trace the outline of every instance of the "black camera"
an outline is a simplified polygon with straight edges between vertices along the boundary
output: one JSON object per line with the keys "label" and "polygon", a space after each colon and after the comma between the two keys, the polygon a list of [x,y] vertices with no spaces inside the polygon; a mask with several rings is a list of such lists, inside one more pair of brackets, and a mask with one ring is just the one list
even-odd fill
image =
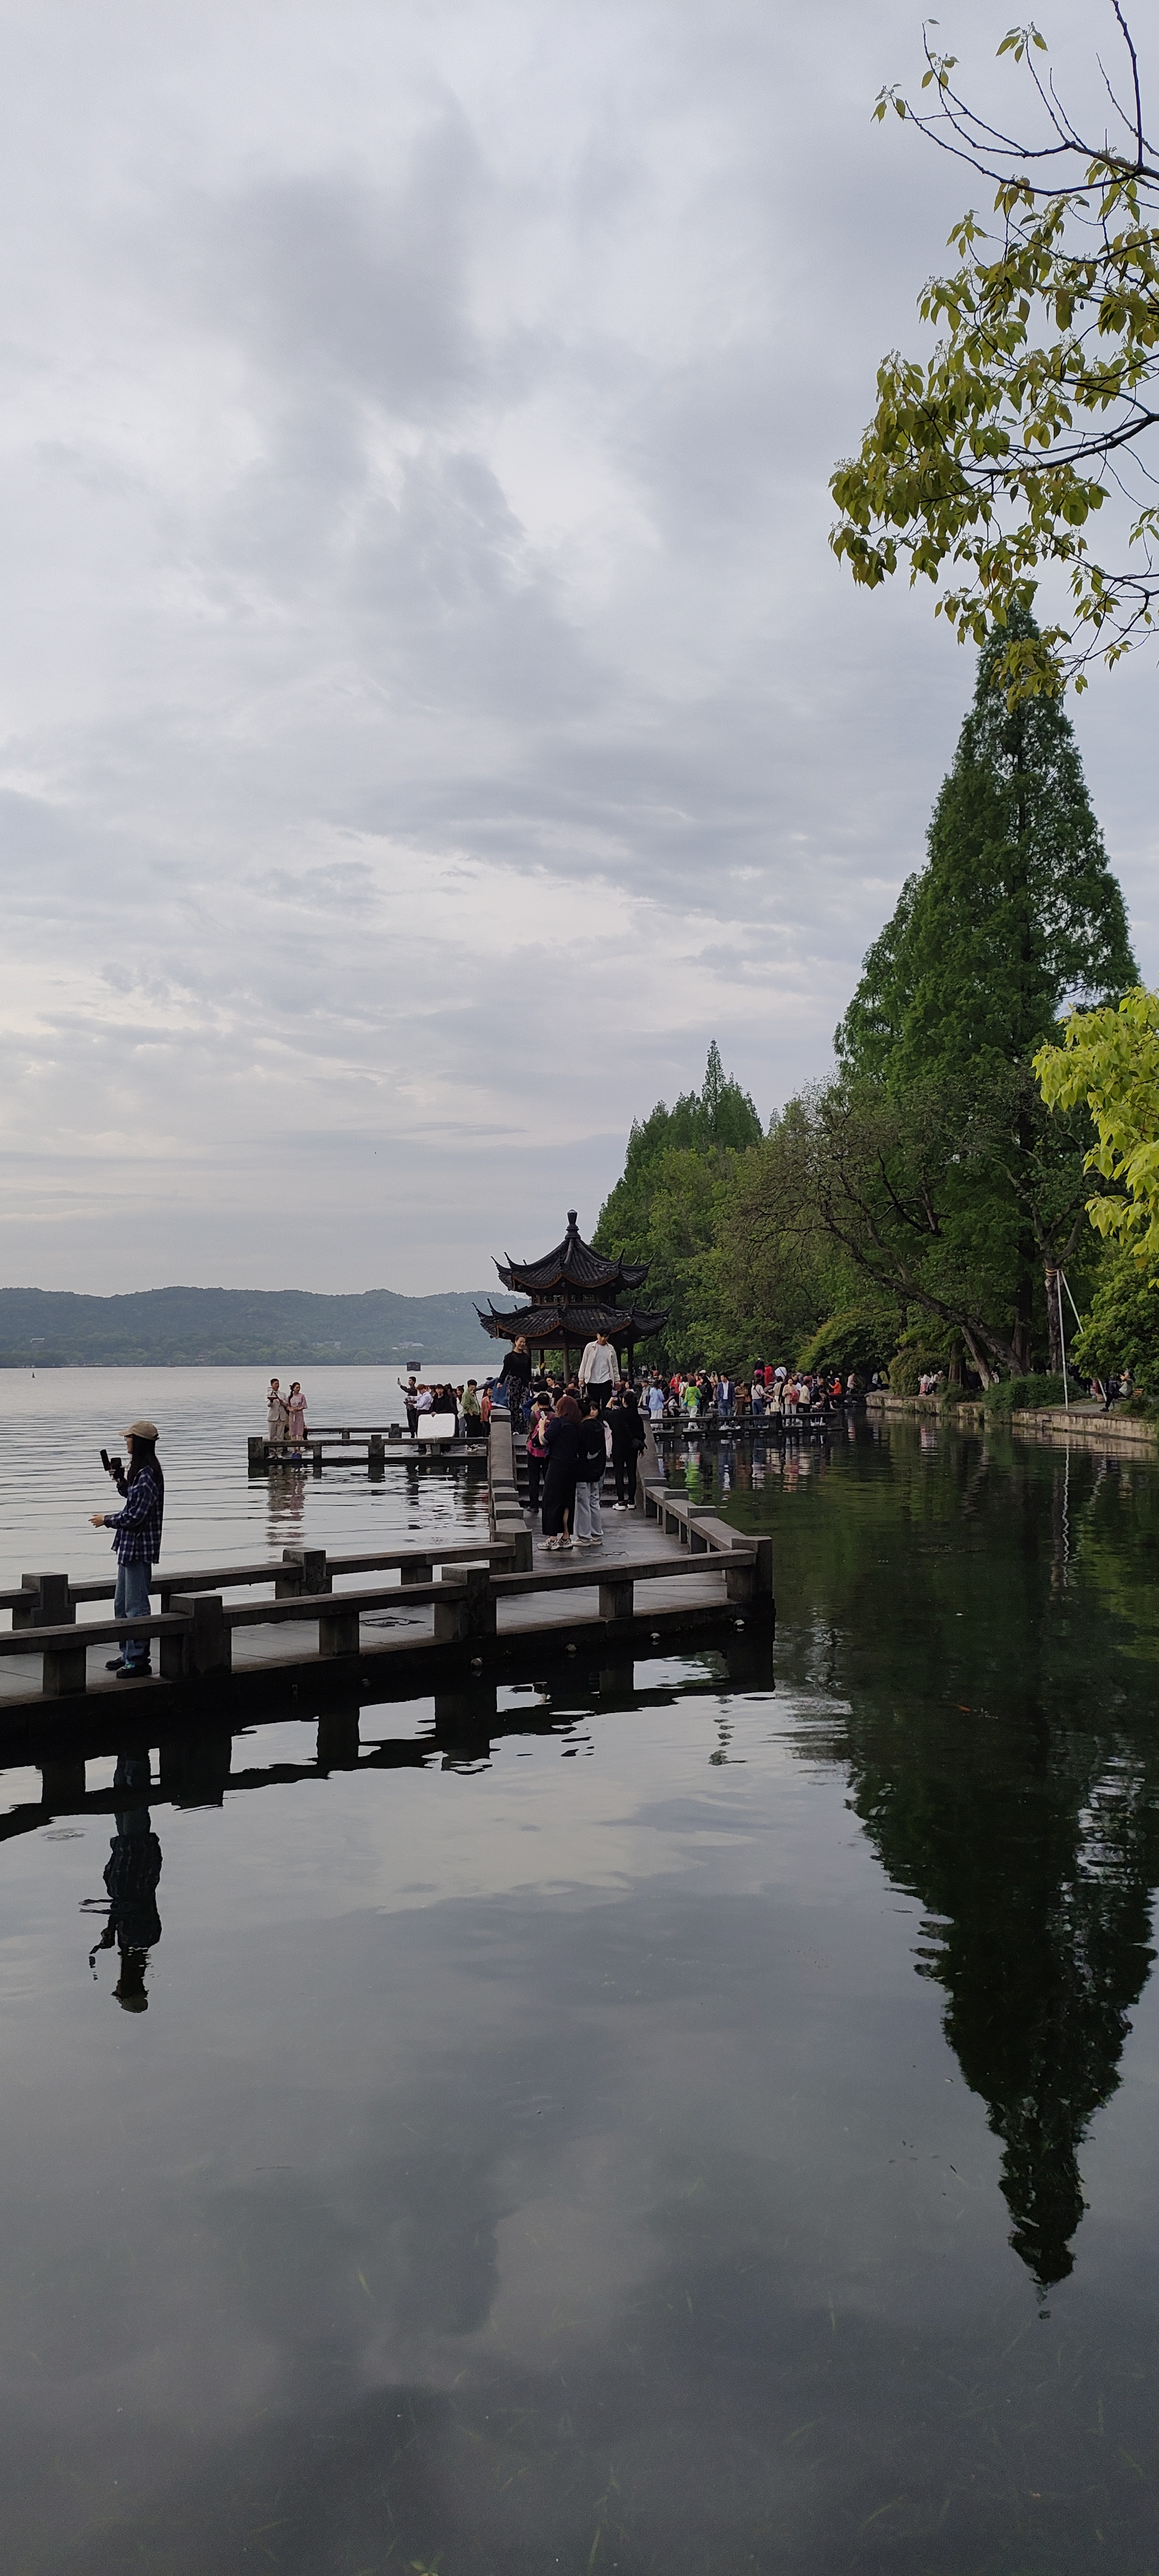
{"label": "black camera", "polygon": [[106,1449],[102,1447],[100,1454],[101,1464],[105,1471],[116,1478],[122,1473],[123,1463],[119,1455],[111,1459]]}

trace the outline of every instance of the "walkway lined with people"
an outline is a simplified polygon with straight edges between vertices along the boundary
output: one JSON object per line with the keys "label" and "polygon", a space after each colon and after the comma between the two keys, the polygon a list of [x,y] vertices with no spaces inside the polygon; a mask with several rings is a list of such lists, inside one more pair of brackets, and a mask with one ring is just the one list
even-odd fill
{"label": "walkway lined with people", "polygon": [[[423,1380],[415,1371],[396,1380],[405,1413],[404,1448],[442,1453],[487,1443],[492,1414],[501,1413],[512,1427],[521,1498],[540,1545],[552,1555],[604,1548],[606,1516],[629,1512],[635,1503],[638,1462],[648,1433],[687,1435],[707,1428],[726,1436],[757,1431],[787,1438],[815,1429],[865,1403],[857,1373],[803,1371],[760,1361],[743,1380],[717,1369],[622,1371],[617,1351],[606,1331],[596,1331],[569,1374],[533,1359],[523,1336],[516,1337],[496,1377]],[[267,1396],[269,1465],[308,1463],[307,1401],[298,1380],[285,1387],[274,1377]]]}

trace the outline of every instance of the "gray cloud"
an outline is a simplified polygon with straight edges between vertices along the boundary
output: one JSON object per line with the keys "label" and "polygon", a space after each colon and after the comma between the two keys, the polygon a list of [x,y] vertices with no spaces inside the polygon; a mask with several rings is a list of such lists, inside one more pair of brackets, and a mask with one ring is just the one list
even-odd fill
{"label": "gray cloud", "polygon": [[[731,0],[707,16],[669,5],[312,6],[111,0],[100,18],[66,0],[50,21],[0,4],[0,442],[7,616],[0,632],[0,846],[9,968],[0,1031],[5,1278],[108,1289],[199,1276],[262,1283],[285,1274],[259,1210],[300,1199],[293,1263],[303,1286],[431,1288],[483,1280],[498,1234],[532,1249],[574,1201],[589,1221],[616,1172],[629,1118],[696,1079],[712,1034],[765,1111],[821,1068],[861,955],[915,861],[974,675],[921,596],[859,597],[827,552],[829,468],[856,441],[883,350],[918,343],[915,296],[970,188],[902,129],[870,124],[873,92],[915,61],[918,25],[898,0],[867,17],[844,0],[802,14]],[[1157,967],[1150,781],[1154,672],[1141,666],[1093,689],[1078,718],[1093,791],[1127,890],[1144,970]],[[951,40],[985,82],[1005,16],[988,1]],[[1070,0],[1050,24],[1066,72],[1088,59],[1089,16]]]}

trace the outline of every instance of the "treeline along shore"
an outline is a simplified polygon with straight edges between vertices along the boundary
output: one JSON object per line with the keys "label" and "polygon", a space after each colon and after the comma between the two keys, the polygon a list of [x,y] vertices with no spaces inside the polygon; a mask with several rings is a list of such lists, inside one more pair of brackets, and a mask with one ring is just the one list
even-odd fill
{"label": "treeline along shore", "polygon": [[[913,1397],[931,1373],[952,1393],[1061,1404],[1069,1371],[1105,1382],[1131,1370],[1135,1403],[1159,1405],[1159,1192],[1152,1236],[1132,1238],[1125,1171],[1101,1144],[1090,1109],[1097,1097],[1115,1129],[1147,1146],[1136,1166],[1146,1176],[1159,1126],[1159,996],[1141,991],[1123,901],[1089,800],[1074,731],[1057,697],[1008,700],[1002,662],[1008,639],[1034,646],[1034,619],[1016,609],[980,654],[975,695],[930,820],[926,863],[905,880],[835,1033],[833,1073],[801,1090],[766,1122],[711,1048],[703,1090],[657,1106],[631,1129],[623,1173],[598,1216],[594,1246],[648,1264],[648,1304],[665,1313],[663,1362],[724,1368],[745,1379],[759,1358],[813,1372],[886,1376],[894,1393]],[[1111,1059],[1111,1075],[1067,1080],[1060,1030]]]}
{"label": "treeline along shore", "polygon": [[0,1366],[14,1368],[80,1366],[160,1366],[395,1365],[426,1357],[462,1360],[492,1358],[494,1346],[480,1328],[476,1308],[485,1292],[453,1292],[413,1298],[382,1289],[336,1296],[290,1289],[272,1291],[174,1286],[110,1296],[14,1287],[0,1290]]}

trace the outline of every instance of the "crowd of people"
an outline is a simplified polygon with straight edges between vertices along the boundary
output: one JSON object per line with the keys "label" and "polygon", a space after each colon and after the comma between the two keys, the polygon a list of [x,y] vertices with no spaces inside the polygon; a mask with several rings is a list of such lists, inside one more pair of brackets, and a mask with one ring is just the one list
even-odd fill
{"label": "crowd of people", "polygon": [[[398,1379],[410,1441],[486,1440],[493,1412],[502,1410],[526,1455],[529,1505],[549,1550],[601,1547],[604,1490],[610,1470],[618,1513],[632,1508],[636,1498],[637,1467],[647,1430],[681,1423],[760,1428],[813,1424],[860,1401],[857,1375],[823,1374],[758,1363],[743,1382],[724,1371],[697,1369],[666,1375],[657,1369],[624,1376],[613,1343],[599,1332],[588,1341],[572,1374],[535,1367],[525,1339],[516,1339],[496,1378],[426,1382],[414,1374]],[[286,1456],[300,1455],[306,1438],[306,1399],[299,1380],[285,1394],[274,1377],[267,1398],[268,1440]]]}
{"label": "crowd of people", "polygon": [[650,1415],[663,1422],[713,1420],[717,1425],[742,1424],[747,1428],[789,1425],[804,1420],[820,1421],[861,1401],[863,1392],[857,1372],[799,1370],[757,1362],[746,1380],[734,1380],[727,1371],[695,1370],[665,1378],[655,1373],[645,1386],[644,1401]]}
{"label": "crowd of people", "polygon": [[[666,1375],[655,1369],[623,1378],[613,1344],[600,1333],[586,1346],[577,1370],[570,1376],[534,1368],[525,1341],[518,1339],[505,1357],[498,1378],[424,1382],[415,1374],[399,1379],[409,1439],[485,1440],[493,1407],[506,1409],[522,1436],[530,1430],[531,1405],[566,1396],[586,1411],[589,1399],[601,1413],[617,1401],[656,1424],[713,1421],[717,1426],[790,1424],[805,1418],[816,1421],[861,1400],[861,1385],[856,1373],[802,1371],[758,1362],[747,1379],[737,1380],[727,1371],[699,1368]],[[300,1453],[306,1440],[307,1400],[298,1379],[286,1391],[274,1376],[267,1392],[267,1436],[271,1445],[290,1454]]]}
{"label": "crowd of people", "polygon": [[615,1476],[615,1511],[629,1509],[635,1500],[637,1461],[645,1443],[645,1422],[657,1427],[683,1422],[761,1427],[814,1423],[859,1402],[862,1393],[856,1373],[825,1375],[758,1363],[743,1383],[726,1372],[700,1369],[666,1376],[656,1369],[635,1378],[621,1376],[614,1346],[600,1333],[586,1346],[574,1377],[533,1370],[526,1344],[518,1340],[506,1358],[492,1400],[507,1407],[515,1434],[526,1441],[530,1509],[541,1516],[544,1541],[549,1550],[602,1545],[601,1493],[609,1466]]}

